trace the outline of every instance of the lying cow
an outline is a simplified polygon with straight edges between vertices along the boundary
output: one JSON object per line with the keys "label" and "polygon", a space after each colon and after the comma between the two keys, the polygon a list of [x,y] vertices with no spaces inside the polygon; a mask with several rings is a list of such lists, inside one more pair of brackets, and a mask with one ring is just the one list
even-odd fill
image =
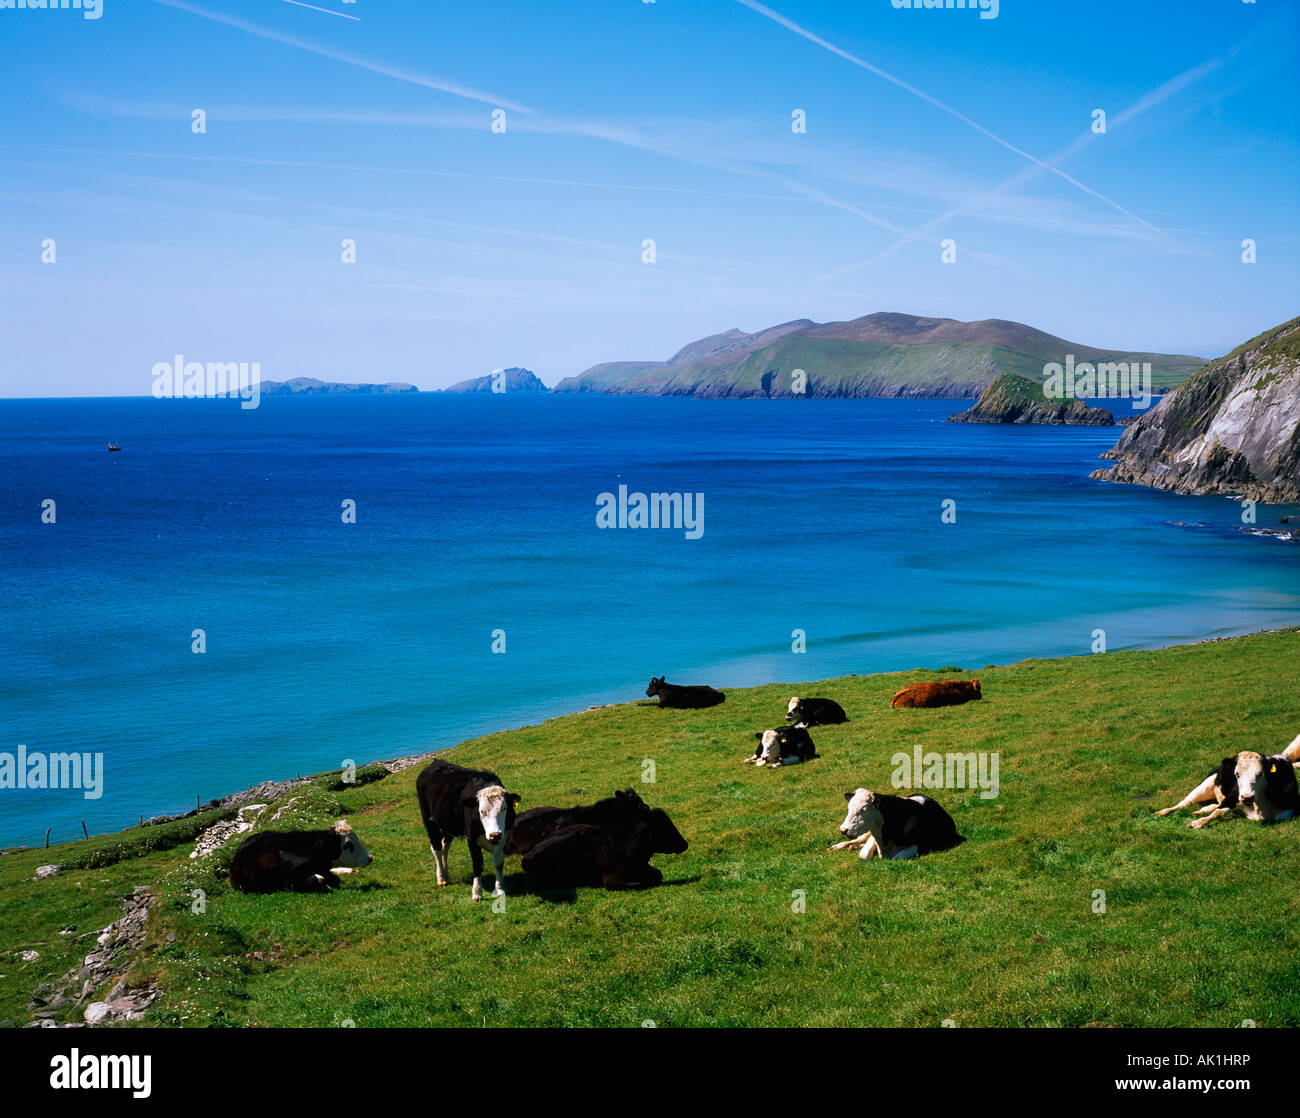
{"label": "lying cow", "polygon": [[789,701],[786,721],[804,727],[828,724],[838,724],[848,722],[847,716],[842,707],[833,700],[822,698],[800,698],[796,696]]}
{"label": "lying cow", "polygon": [[662,873],[648,862],[652,855],[683,853],[689,846],[663,810],[650,808],[631,788],[590,805],[569,808],[539,807],[520,813],[510,838],[510,852],[522,854],[522,867],[537,888],[552,888],[600,885],[609,890],[646,888],[662,883]]}
{"label": "lying cow", "polygon": [[230,883],[238,891],[252,893],[327,891],[340,883],[335,871],[348,872],[370,865],[372,858],[347,822],[340,820],[331,829],[291,832],[263,831],[244,839],[233,854],[229,873]]}
{"label": "lying cow", "polygon": [[754,733],[760,743],[753,754],[742,762],[759,766],[776,766],[797,764],[817,757],[815,746],[806,729],[801,726],[783,727]]}
{"label": "lying cow", "polygon": [[1287,821],[1300,813],[1300,795],[1292,763],[1283,755],[1262,755],[1256,752],[1246,751],[1225,759],[1201,784],[1178,803],[1154,813],[1162,817],[1195,804],[1206,804],[1195,813],[1203,817],[1189,822],[1190,827],[1199,828],[1234,814],[1253,820],[1268,823]]}
{"label": "lying cow", "polygon": [[936,707],[959,704],[982,698],[980,680],[974,679],[969,681],[957,680],[925,682],[904,687],[894,694],[890,701],[890,707]]}
{"label": "lying cow", "polygon": [[710,707],[724,702],[726,694],[711,687],[703,685],[669,685],[662,676],[657,678],[652,678],[645,692],[648,697],[659,697],[660,708],[696,709]]}
{"label": "lying cow", "polygon": [[919,794],[907,797],[876,793],[861,788],[844,794],[848,805],[846,816],[839,829],[847,840],[830,846],[831,850],[860,849],[859,858],[911,859],[927,854],[952,848],[964,841],[948,813],[935,801]]}
{"label": "lying cow", "polygon": [[418,775],[416,787],[420,810],[435,860],[437,885],[448,886],[447,851],[455,837],[464,837],[469,845],[473,872],[471,899],[477,901],[482,899],[483,850],[491,853],[495,879],[494,896],[505,896],[503,864],[509,832],[515,821],[515,808],[521,797],[507,792],[498,777],[491,772],[468,769],[442,760],[434,760]]}

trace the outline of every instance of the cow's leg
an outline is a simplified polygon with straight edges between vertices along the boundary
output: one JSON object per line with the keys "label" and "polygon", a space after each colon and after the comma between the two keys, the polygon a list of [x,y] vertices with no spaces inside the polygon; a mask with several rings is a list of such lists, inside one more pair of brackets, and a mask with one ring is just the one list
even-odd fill
{"label": "cow's leg", "polygon": [[834,851],[848,849],[856,849],[862,847],[872,840],[870,833],[832,845],[827,849]]}
{"label": "cow's leg", "polygon": [[1168,815],[1186,807],[1215,799],[1215,789],[1218,772],[1215,771],[1182,800],[1175,805],[1155,812],[1158,816]]}
{"label": "cow's leg", "polygon": [[505,852],[506,840],[504,836],[492,849],[492,858],[494,870],[495,884],[493,895],[499,897],[506,896],[504,869]]}
{"label": "cow's leg", "polygon": [[891,858],[897,860],[910,860],[919,857],[919,851],[917,845],[911,845],[911,846],[901,849],[894,853]]}
{"label": "cow's leg", "polygon": [[883,858],[884,856],[880,845],[873,833],[868,832],[866,836],[866,841],[863,845],[858,855],[861,860],[868,860],[874,858]]}
{"label": "cow's leg", "polygon": [[1199,829],[1219,819],[1227,817],[1233,814],[1233,809],[1220,806],[1210,813],[1201,818],[1194,820],[1188,824],[1189,827]]}
{"label": "cow's leg", "polygon": [[1283,750],[1281,755],[1286,759],[1295,763],[1300,763],[1300,735],[1296,735],[1298,736]]}
{"label": "cow's leg", "polygon": [[478,901],[482,899],[482,889],[483,857],[482,849],[476,840],[470,844],[470,848],[473,876],[471,892],[471,901]]}
{"label": "cow's leg", "polygon": [[438,839],[437,844],[432,847],[434,857],[437,882],[438,886],[443,887],[449,885],[448,858],[448,851],[452,841],[452,836],[443,834]]}

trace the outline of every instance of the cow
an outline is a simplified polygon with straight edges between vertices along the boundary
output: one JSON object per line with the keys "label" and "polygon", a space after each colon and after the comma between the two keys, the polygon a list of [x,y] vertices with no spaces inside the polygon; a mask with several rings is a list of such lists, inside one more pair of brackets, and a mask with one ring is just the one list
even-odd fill
{"label": "cow", "polygon": [[349,872],[370,865],[373,859],[347,822],[339,819],[331,829],[290,832],[264,831],[243,839],[233,855],[229,872],[230,883],[239,892],[253,893],[329,891],[340,884],[336,872]]}
{"label": "cow", "polygon": [[437,759],[423,769],[417,779],[416,787],[421,815],[434,857],[437,883],[441,887],[448,885],[447,851],[455,837],[464,837],[469,845],[473,871],[471,901],[482,900],[483,850],[491,853],[495,879],[494,896],[506,896],[503,865],[510,830],[515,822],[515,808],[521,799],[518,794],[507,792],[499,778],[491,772],[470,769]]}
{"label": "cow", "polygon": [[786,717],[786,721],[806,728],[818,725],[847,723],[847,716],[842,707],[833,700],[822,698],[800,698],[796,696],[789,701]]}
{"label": "cow", "polygon": [[831,845],[830,850],[859,849],[859,857],[865,860],[873,858],[910,859],[934,852],[950,849],[964,841],[950,815],[935,801],[921,794],[903,797],[873,792],[863,788],[844,793],[847,804],[847,814],[839,829],[847,840]]}
{"label": "cow", "polygon": [[694,709],[705,708],[717,705],[725,701],[725,693],[704,685],[669,685],[662,676],[657,678],[652,678],[645,692],[648,697],[659,697],[660,708]]}
{"label": "cow", "polygon": [[1164,816],[1195,804],[1205,804],[1195,814],[1201,816],[1187,825],[1199,829],[1211,823],[1235,814],[1251,820],[1267,823],[1283,822],[1300,814],[1300,795],[1292,762],[1283,755],[1264,755],[1251,751],[1245,751],[1224,760],[1200,785],[1175,805],[1157,811],[1155,815]]}
{"label": "cow", "polygon": [[982,698],[980,679],[968,680],[949,680],[917,683],[901,689],[892,696],[889,707],[936,707],[961,704],[968,701]]}
{"label": "cow", "polygon": [[779,766],[797,764],[817,757],[816,748],[807,730],[801,726],[784,726],[754,733],[760,743],[754,752],[742,762],[759,766]]}
{"label": "cow", "polygon": [[568,808],[539,807],[520,813],[510,838],[510,852],[522,855],[521,866],[538,889],[598,885],[610,891],[652,887],[662,882],[662,872],[648,862],[652,855],[683,853],[689,845],[662,809],[651,809],[633,789],[626,789],[593,804]]}

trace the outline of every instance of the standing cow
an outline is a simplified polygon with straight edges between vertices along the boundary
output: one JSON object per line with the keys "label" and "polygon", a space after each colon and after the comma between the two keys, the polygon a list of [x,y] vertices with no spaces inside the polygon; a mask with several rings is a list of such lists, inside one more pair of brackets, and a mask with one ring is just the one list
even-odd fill
{"label": "standing cow", "polygon": [[447,851],[455,837],[464,837],[469,845],[473,871],[471,898],[475,902],[482,899],[483,850],[491,853],[495,879],[494,896],[505,896],[503,865],[507,840],[515,819],[515,808],[521,797],[507,792],[498,777],[491,772],[468,769],[442,760],[434,760],[419,774],[416,787],[421,814],[435,860],[437,885],[448,885]]}

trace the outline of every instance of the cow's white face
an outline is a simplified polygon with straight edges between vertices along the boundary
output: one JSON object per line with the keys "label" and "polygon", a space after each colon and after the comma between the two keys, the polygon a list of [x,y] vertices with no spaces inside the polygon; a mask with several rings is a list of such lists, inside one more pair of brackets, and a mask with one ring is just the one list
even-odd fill
{"label": "cow's white face", "polygon": [[1266,799],[1266,768],[1265,759],[1257,752],[1242,752],[1236,759],[1235,774],[1237,782],[1239,803],[1245,808],[1259,810],[1260,802]]}
{"label": "cow's white face", "polygon": [[793,714],[795,711],[799,703],[799,697],[792,697],[788,704],[787,715]]}
{"label": "cow's white face", "polygon": [[860,788],[854,792],[845,796],[848,802],[846,816],[839,829],[848,838],[856,838],[870,831],[878,835],[883,827],[883,819],[876,802],[875,794],[868,790]]}
{"label": "cow's white face", "polygon": [[780,761],[781,755],[781,749],[779,735],[776,730],[770,729],[765,731],[761,743],[761,751],[759,757],[760,761],[767,764],[773,764]]}
{"label": "cow's white face", "polygon": [[507,796],[504,788],[499,785],[492,785],[480,789],[477,794],[477,809],[487,842],[494,843],[500,841],[505,834],[507,823]]}
{"label": "cow's white face", "polygon": [[340,820],[334,824],[332,829],[343,839],[341,852],[333,865],[354,868],[362,868],[369,865],[373,859],[347,822]]}

